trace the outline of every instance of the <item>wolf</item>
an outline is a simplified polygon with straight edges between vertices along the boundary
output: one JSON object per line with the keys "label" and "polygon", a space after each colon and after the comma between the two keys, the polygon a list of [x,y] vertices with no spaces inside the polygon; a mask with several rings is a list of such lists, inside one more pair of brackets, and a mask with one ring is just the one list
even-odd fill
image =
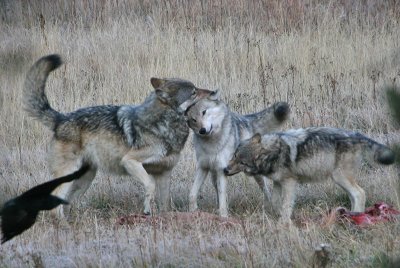
{"label": "wolf", "polygon": [[[217,198],[219,206],[219,214],[224,217],[228,216],[226,185],[226,179],[223,170],[227,165],[240,141],[251,137],[256,133],[265,133],[275,130],[285,122],[289,114],[289,107],[287,103],[283,102],[278,102],[258,113],[244,115],[240,115],[230,111],[226,103],[221,100],[219,91],[215,91],[208,96],[193,104],[186,110],[185,114],[188,125],[194,132],[193,141],[197,160],[194,183],[191,189],[189,199],[189,210],[194,211],[198,209],[197,200],[198,194],[208,174],[211,174],[212,181],[217,193]],[[257,183],[263,191],[266,200],[269,200],[270,194],[265,176],[257,175],[254,177]]]}
{"label": "wolf", "polygon": [[351,201],[351,210],[355,212],[363,212],[365,208],[365,192],[355,181],[356,171],[364,159],[372,164],[376,162],[384,165],[391,165],[395,159],[393,151],[387,147],[357,132],[343,129],[327,127],[310,127],[303,129],[293,129],[286,131],[263,135],[257,134],[251,138],[243,141],[239,145],[224,172],[228,177],[242,171],[255,175],[262,174],[273,180],[272,201],[272,206],[284,222],[289,222],[295,200],[295,188],[298,183],[321,182],[331,178],[338,185],[346,191]]}
{"label": "wolf", "polygon": [[[84,164],[92,168],[79,180],[63,184],[54,190],[54,194],[63,199],[70,201],[82,195],[89,187],[99,168],[113,173],[130,175],[143,183],[145,191],[144,208],[144,215],[152,213],[153,202],[156,194],[160,211],[168,210],[170,205],[170,173],[178,160],[189,133],[189,129],[185,121],[182,108],[210,94],[210,90],[197,88],[191,81],[174,78],[164,79],[154,78],[150,80],[154,90],[141,105],[106,105],[82,108],[69,113],[62,113],[55,110],[51,107],[45,93],[45,83],[50,73],[61,65],[61,59],[59,55],[49,55],[38,60],[27,73],[23,93],[23,100],[24,108],[30,116],[38,120],[53,131],[53,138],[49,155],[49,166],[54,177],[61,177],[71,173]],[[69,213],[64,206],[59,206],[55,214],[59,217],[65,217]]]}
{"label": "wolf", "polygon": [[67,183],[80,178],[89,170],[90,166],[84,164],[78,171],[60,178],[55,179],[36,186],[17,197],[6,202],[0,210],[1,222],[1,230],[3,235],[1,241],[2,244],[30,228],[35,222],[40,211],[45,210],[50,210],[62,204],[68,205],[68,202],[56,196],[51,195],[51,193],[55,188],[64,183]]}

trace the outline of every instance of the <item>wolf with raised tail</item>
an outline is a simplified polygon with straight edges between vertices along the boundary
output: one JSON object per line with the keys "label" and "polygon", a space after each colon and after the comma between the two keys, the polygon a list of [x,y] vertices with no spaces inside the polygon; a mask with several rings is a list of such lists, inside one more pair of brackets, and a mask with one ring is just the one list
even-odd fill
{"label": "wolf with raised tail", "polygon": [[[134,177],[143,183],[145,191],[144,213],[149,215],[152,211],[152,204],[156,194],[159,208],[162,211],[170,209],[170,172],[176,164],[189,134],[189,129],[185,121],[182,109],[201,98],[209,95],[211,91],[198,88],[191,82],[180,79],[167,79],[151,78],[151,83],[155,90],[139,105],[106,105],[84,108],[68,113],[62,113],[55,110],[51,107],[45,93],[45,84],[50,73],[61,65],[61,58],[57,55],[49,55],[40,59],[32,66],[27,75],[24,86],[23,99],[24,107],[28,114],[41,122],[54,132],[49,160],[50,168],[54,177],[61,177],[71,173],[83,165],[90,165],[90,170],[79,180],[63,184],[55,190],[54,194],[63,199],[70,201],[82,195],[88,189],[99,168],[119,174],[126,174]],[[62,217],[69,212],[61,205],[56,214]]]}
{"label": "wolf with raised tail", "polygon": [[242,171],[256,175],[264,175],[273,180],[272,205],[276,213],[280,216],[282,221],[289,223],[295,200],[296,184],[301,183],[322,182],[331,178],[338,185],[346,191],[351,201],[351,210],[355,212],[363,212],[365,208],[365,191],[356,183],[356,172],[364,159],[371,163],[375,162],[385,165],[391,165],[395,159],[393,151],[386,146],[375,141],[357,132],[343,129],[324,127],[311,127],[303,129],[296,129],[264,135],[256,134],[251,138],[241,142],[224,171],[226,175],[230,176]]}
{"label": "wolf with raised tail", "polygon": [[[231,112],[227,104],[220,99],[218,90],[206,97],[193,104],[186,110],[185,114],[189,127],[194,131],[194,136],[193,140],[195,149],[197,162],[194,183],[190,192],[189,203],[189,210],[194,211],[198,209],[197,200],[198,194],[208,174],[211,174],[212,181],[217,193],[217,198],[219,209],[219,214],[224,217],[228,216],[228,205],[226,189],[227,183],[223,170],[227,165],[240,141],[251,137],[256,133],[267,133],[275,130],[283,124],[288,117],[289,113],[289,107],[287,103],[283,102],[278,102],[258,113],[243,115]],[[265,201],[268,201],[270,197],[269,189],[265,177],[261,175],[254,176],[257,183],[263,191],[265,196]]]}

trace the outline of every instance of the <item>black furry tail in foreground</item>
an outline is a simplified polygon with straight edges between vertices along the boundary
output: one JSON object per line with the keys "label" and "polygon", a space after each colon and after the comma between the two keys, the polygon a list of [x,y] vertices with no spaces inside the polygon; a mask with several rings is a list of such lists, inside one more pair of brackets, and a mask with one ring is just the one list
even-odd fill
{"label": "black furry tail in foreground", "polygon": [[56,196],[51,195],[51,192],[61,184],[81,178],[89,170],[90,166],[88,165],[84,165],[77,171],[73,173],[36,186],[17,197],[6,202],[0,212],[2,220],[1,223],[1,230],[3,235],[1,241],[2,244],[30,228],[35,222],[39,211],[44,210],[50,210],[62,204],[68,204],[68,202]]}

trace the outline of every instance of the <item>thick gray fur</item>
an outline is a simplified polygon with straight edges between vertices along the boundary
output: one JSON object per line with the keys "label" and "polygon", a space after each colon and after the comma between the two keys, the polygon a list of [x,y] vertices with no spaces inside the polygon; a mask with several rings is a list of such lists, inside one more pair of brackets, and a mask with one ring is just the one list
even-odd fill
{"label": "thick gray fur", "polygon": [[[282,126],[289,114],[289,107],[287,103],[283,102],[279,102],[257,113],[245,115],[240,115],[230,111],[229,106],[219,98],[218,91],[194,104],[185,112],[189,126],[195,134],[193,140],[197,158],[195,180],[190,193],[190,198],[189,209],[193,211],[198,209],[197,200],[198,194],[208,174],[210,174],[217,193],[217,198],[219,209],[219,214],[224,217],[228,216],[228,203],[226,190],[227,182],[223,170],[227,165],[240,141],[251,137],[256,133],[265,133],[273,131]],[[266,179],[264,176],[253,176],[264,193],[266,202],[270,200],[270,194]]]}
{"label": "thick gray fur", "polygon": [[331,178],[348,193],[352,203],[351,211],[364,212],[365,204],[365,192],[356,182],[356,172],[363,160],[388,165],[394,162],[394,154],[388,147],[373,140],[357,132],[343,129],[324,127],[311,127],[303,129],[296,129],[264,135],[256,135],[249,139],[241,142],[229,164],[224,170],[226,175],[232,175],[242,171],[256,175],[264,175],[275,181],[272,196],[273,208],[285,221],[289,221],[295,198],[295,187],[297,183],[315,182],[324,181]]}
{"label": "thick gray fur", "polygon": [[[79,180],[61,185],[55,190],[55,194],[61,198],[69,201],[83,194],[90,185],[95,176],[96,172],[99,168],[121,174],[129,174],[142,182],[145,189],[145,205],[144,212],[149,215],[156,189],[160,210],[169,210],[170,195],[169,191],[170,177],[170,172],[177,162],[181,151],[187,139],[189,132],[183,113],[182,107],[186,107],[201,98],[208,95],[211,91],[195,87],[192,82],[174,78],[166,79],[152,78],[151,83],[154,90],[141,105],[106,105],[84,108],[68,113],[62,113],[55,110],[51,107],[45,93],[45,84],[49,73],[62,64],[59,55],[51,55],[39,59],[32,67],[27,75],[24,87],[24,107],[27,113],[51,129],[54,133],[49,160],[50,168],[54,177],[60,177],[72,173],[84,163],[91,165],[90,171]],[[56,212],[60,216],[64,215],[63,208]]]}

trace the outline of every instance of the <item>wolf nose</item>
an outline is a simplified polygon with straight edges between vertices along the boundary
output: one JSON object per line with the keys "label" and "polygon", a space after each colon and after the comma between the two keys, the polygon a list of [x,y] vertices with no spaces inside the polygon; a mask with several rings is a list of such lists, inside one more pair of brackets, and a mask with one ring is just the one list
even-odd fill
{"label": "wolf nose", "polygon": [[201,128],[199,131],[199,134],[203,135],[206,134],[206,129],[205,128]]}
{"label": "wolf nose", "polygon": [[228,176],[229,172],[228,168],[224,168],[223,171],[226,176],[227,174]]}

